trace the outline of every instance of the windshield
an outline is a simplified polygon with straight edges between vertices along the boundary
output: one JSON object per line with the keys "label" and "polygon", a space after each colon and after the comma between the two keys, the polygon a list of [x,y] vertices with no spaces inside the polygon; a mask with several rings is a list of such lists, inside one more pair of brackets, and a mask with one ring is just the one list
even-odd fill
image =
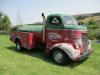
{"label": "windshield", "polygon": [[73,17],[69,16],[64,16],[63,18],[65,26],[66,25],[78,25],[76,21]]}

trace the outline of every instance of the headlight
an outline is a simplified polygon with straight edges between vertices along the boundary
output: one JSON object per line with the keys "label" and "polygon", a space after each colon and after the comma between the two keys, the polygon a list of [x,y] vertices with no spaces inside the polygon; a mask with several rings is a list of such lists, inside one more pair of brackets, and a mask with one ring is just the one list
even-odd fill
{"label": "headlight", "polygon": [[76,42],[75,41],[74,46],[77,50],[79,47],[79,46],[78,42]]}
{"label": "headlight", "polygon": [[78,49],[79,47],[79,39],[74,39],[74,48]]}

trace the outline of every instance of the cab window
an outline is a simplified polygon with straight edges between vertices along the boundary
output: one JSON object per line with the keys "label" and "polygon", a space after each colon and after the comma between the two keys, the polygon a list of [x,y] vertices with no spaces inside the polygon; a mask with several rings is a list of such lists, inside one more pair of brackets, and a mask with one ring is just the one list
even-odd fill
{"label": "cab window", "polygon": [[77,24],[76,20],[72,17],[68,16],[64,16],[64,18],[63,16],[64,24],[69,25],[77,25]]}
{"label": "cab window", "polygon": [[54,16],[52,17],[50,17],[49,20],[49,24],[54,25],[61,25],[62,23],[60,17]]}

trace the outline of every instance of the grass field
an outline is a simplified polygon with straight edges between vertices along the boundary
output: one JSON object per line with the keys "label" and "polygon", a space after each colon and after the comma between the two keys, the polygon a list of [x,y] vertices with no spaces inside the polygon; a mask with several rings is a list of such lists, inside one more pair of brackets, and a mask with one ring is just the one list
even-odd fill
{"label": "grass field", "polygon": [[100,75],[100,44],[95,44],[97,43],[92,44],[92,48],[94,49],[94,53],[90,55],[90,57],[86,60],[82,62],[74,63],[69,64],[65,66],[60,66],[55,64],[49,59],[45,58],[42,52],[41,51],[31,50],[29,51],[25,50],[18,52],[19,51],[15,51],[15,44],[14,44],[9,40],[9,36],[7,35],[0,35],[0,75]]}

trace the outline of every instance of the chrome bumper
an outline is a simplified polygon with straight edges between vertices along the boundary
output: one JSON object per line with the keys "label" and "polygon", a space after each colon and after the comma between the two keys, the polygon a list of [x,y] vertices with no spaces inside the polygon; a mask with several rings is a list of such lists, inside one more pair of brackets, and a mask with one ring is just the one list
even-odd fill
{"label": "chrome bumper", "polygon": [[87,50],[87,52],[86,52],[81,55],[80,54],[79,60],[83,60],[88,57],[92,52],[93,54],[93,50]]}

